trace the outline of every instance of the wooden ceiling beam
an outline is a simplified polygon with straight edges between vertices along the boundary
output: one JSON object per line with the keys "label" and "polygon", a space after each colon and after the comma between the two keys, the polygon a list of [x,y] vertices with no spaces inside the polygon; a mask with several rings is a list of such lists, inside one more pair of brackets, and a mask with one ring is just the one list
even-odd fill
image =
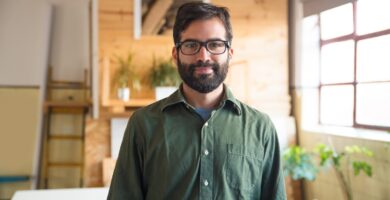
{"label": "wooden ceiling beam", "polygon": [[142,35],[152,35],[157,34],[158,31],[161,27],[163,23],[164,17],[166,13],[169,9],[171,6],[173,2],[173,0],[157,0],[151,8],[144,20],[142,27]]}

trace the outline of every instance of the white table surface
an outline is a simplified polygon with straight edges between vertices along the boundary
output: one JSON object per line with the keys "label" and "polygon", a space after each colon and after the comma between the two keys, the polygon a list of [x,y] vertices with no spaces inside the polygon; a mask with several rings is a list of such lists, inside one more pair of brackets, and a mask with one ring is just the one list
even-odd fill
{"label": "white table surface", "polygon": [[17,191],[12,198],[12,200],[106,200],[108,193],[108,187],[103,187],[101,188],[83,188],[61,189],[53,189],[31,190],[27,190]]}

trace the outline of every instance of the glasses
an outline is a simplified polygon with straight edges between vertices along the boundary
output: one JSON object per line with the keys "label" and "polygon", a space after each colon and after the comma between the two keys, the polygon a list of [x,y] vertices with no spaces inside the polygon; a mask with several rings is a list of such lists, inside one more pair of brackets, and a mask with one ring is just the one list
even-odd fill
{"label": "glasses", "polygon": [[176,48],[180,49],[181,53],[185,55],[193,55],[197,54],[200,50],[203,45],[207,50],[209,52],[214,55],[224,54],[223,53],[227,50],[225,49],[230,48],[229,43],[228,41],[220,40],[216,39],[218,40],[210,40],[203,42],[196,40],[186,40],[182,42],[176,43]]}

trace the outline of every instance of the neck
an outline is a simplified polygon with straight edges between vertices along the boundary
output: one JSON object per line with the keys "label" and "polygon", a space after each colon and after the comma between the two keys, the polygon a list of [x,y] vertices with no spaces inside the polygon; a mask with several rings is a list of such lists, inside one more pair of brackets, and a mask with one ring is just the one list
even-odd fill
{"label": "neck", "polygon": [[183,84],[183,93],[188,103],[196,108],[213,109],[217,107],[220,102],[222,97],[223,97],[223,84],[221,84],[214,90],[208,93],[201,93],[195,90],[194,90],[184,83]]}

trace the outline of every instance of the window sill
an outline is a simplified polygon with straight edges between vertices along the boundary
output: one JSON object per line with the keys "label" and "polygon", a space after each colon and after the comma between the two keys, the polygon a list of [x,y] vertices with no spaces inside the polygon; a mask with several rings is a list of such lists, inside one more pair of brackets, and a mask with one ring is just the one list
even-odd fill
{"label": "window sill", "polygon": [[358,139],[375,141],[386,142],[390,142],[390,134],[389,134],[385,131],[372,130],[359,128],[344,127],[330,126],[316,125],[312,125],[310,126],[305,126],[301,129],[308,132],[310,132],[320,134],[325,134],[344,137],[348,137]]}

